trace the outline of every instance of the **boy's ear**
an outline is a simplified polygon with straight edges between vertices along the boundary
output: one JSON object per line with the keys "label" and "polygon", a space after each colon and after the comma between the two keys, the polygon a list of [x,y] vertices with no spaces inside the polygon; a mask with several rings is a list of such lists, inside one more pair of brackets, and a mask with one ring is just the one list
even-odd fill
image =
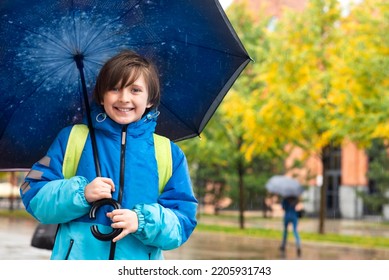
{"label": "boy's ear", "polygon": [[152,103],[148,103],[146,106],[146,108],[150,108],[154,105]]}

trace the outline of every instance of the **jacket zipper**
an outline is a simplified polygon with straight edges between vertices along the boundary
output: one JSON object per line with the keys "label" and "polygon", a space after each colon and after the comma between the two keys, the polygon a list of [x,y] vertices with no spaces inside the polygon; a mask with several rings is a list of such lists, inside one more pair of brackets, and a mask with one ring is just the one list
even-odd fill
{"label": "jacket zipper", "polygon": [[71,238],[70,243],[67,253],[65,257],[65,260],[68,260],[72,247],[74,243],[74,240],[72,239]]}
{"label": "jacket zipper", "polygon": [[[122,127],[121,147],[120,162],[120,174],[118,200],[119,204],[123,203],[122,202],[123,193],[124,185],[124,181],[125,161],[126,139],[127,129],[127,125],[126,125]],[[109,260],[114,260],[116,247],[116,243],[112,242],[111,241]]]}
{"label": "jacket zipper", "polygon": [[120,166],[120,175],[119,188],[118,201],[121,205],[122,202],[122,198],[124,189],[124,181],[125,163],[125,159],[126,143],[127,125],[124,125],[122,129],[121,147]]}

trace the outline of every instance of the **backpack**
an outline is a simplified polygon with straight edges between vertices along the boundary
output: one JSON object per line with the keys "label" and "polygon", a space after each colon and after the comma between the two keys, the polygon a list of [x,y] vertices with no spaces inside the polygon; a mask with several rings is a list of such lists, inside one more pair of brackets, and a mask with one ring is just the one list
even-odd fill
{"label": "backpack", "polygon": [[[70,133],[64,157],[63,167],[62,171],[65,179],[73,177],[76,173],[81,155],[83,149],[88,135],[89,131],[87,126],[83,124],[74,125]],[[168,138],[160,135],[153,133],[154,141],[155,153],[158,167],[159,187],[159,193],[163,192],[164,187],[170,178],[172,174],[172,161],[170,141]]]}
{"label": "backpack", "polygon": [[[83,124],[77,124],[73,126],[69,136],[65,153],[62,171],[65,179],[69,179],[75,175],[78,167],[79,162],[89,131],[88,127]],[[158,168],[159,186],[159,193],[161,194],[165,186],[172,174],[172,161],[170,141],[168,138],[153,133],[155,152]],[[54,246],[55,239],[59,226],[56,224],[43,224],[39,223],[33,235],[30,245],[36,248],[52,250]]]}

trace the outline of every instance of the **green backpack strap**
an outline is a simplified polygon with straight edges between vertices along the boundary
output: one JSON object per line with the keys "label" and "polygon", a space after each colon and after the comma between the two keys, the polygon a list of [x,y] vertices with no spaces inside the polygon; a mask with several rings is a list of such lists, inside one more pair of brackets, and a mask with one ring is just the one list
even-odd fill
{"label": "green backpack strap", "polygon": [[[74,176],[76,173],[81,155],[88,135],[89,131],[87,126],[83,124],[74,125],[70,133],[65,153],[62,171],[63,172],[64,178],[68,179]],[[156,157],[158,167],[159,189],[159,193],[162,193],[165,186],[168,181],[172,175],[172,161],[170,141],[168,138],[155,134],[153,134],[154,138],[155,155]]]}
{"label": "green backpack strap", "polygon": [[160,195],[163,191],[165,186],[172,175],[172,159],[170,141],[169,139],[163,136],[153,133],[154,141],[155,153],[158,167],[159,189]]}
{"label": "green backpack strap", "polygon": [[69,179],[75,175],[77,170],[79,161],[86,141],[89,131],[87,126],[83,124],[74,125],[70,133],[65,153],[62,171],[65,179]]}

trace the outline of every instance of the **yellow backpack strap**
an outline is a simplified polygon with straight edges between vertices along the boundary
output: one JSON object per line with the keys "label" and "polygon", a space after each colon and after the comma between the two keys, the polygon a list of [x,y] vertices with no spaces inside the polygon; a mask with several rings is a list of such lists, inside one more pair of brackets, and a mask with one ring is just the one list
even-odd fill
{"label": "yellow backpack strap", "polygon": [[172,175],[172,159],[170,141],[168,138],[158,135],[154,133],[154,141],[155,153],[158,167],[159,187],[159,193],[162,193],[166,184]]}
{"label": "yellow backpack strap", "polygon": [[69,136],[65,153],[62,171],[65,179],[69,179],[75,175],[77,170],[79,161],[88,135],[89,131],[87,126],[83,124],[78,124],[73,126]]}

